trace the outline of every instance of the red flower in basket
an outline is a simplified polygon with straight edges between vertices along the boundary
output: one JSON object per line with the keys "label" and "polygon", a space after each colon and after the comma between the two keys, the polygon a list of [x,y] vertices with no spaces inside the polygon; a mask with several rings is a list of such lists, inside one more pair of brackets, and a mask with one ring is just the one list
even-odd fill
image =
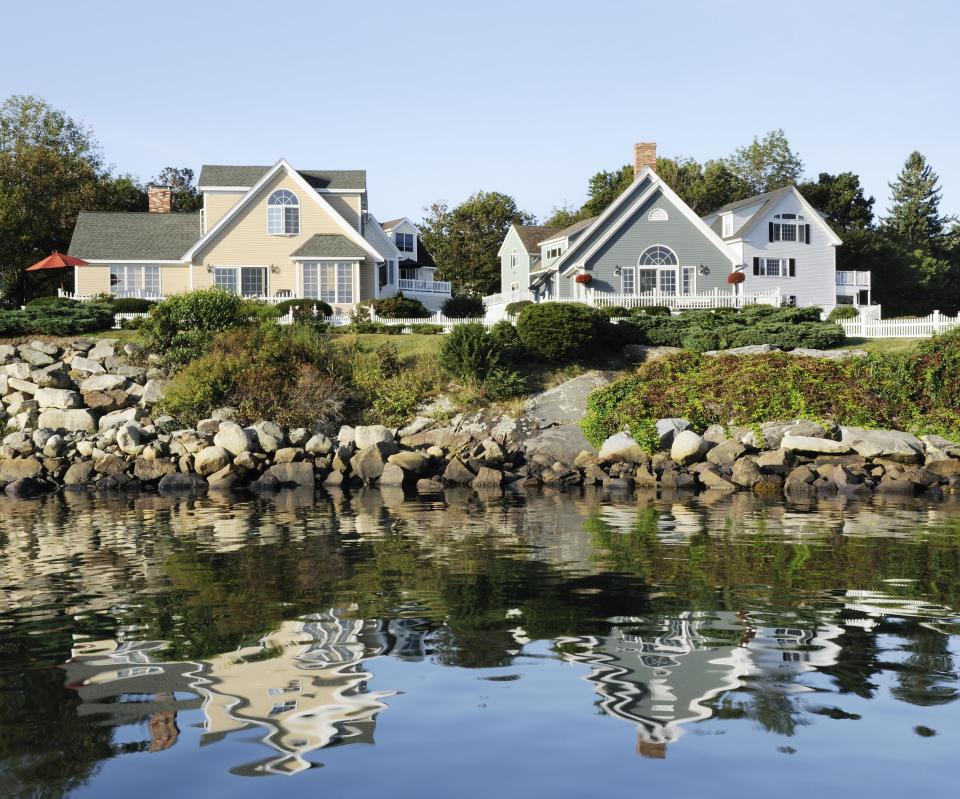
{"label": "red flower in basket", "polygon": [[733,272],[728,275],[727,279],[727,283],[736,285],[744,282],[745,278],[744,272]]}
{"label": "red flower in basket", "polygon": [[592,279],[592,275],[587,273],[583,273],[576,276],[574,281],[579,284],[586,284],[590,283]]}

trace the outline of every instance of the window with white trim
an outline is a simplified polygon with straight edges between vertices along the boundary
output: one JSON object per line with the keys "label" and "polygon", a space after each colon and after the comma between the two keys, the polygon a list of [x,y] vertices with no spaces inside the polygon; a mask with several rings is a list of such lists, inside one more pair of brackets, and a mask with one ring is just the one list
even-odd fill
{"label": "window with white trim", "polygon": [[753,260],[753,274],[760,276],[785,277],[796,277],[796,259],[790,258],[767,258],[755,257]]}
{"label": "window with white trim", "polygon": [[810,244],[810,225],[805,223],[803,216],[795,213],[783,213],[774,215],[774,221],[769,222],[768,239],[770,243],[780,241],[806,244]]}
{"label": "window with white trim", "polygon": [[546,256],[547,260],[559,257],[561,253],[561,245],[557,245],[552,247],[547,250]]}
{"label": "window with white trim", "polygon": [[303,262],[303,293],[306,298],[318,299],[332,305],[337,304],[352,304],[354,293],[353,282],[354,264],[350,262]]}
{"label": "window with white trim", "polygon": [[676,254],[670,249],[662,245],[654,245],[643,251],[638,260],[638,293],[643,293],[656,290],[666,294],[676,294],[678,281],[678,260]]}
{"label": "window with white trim", "polygon": [[511,269],[516,269],[519,264],[519,255],[517,250],[515,250],[511,253],[510,260],[510,265]]}
{"label": "window with white trim", "polygon": [[267,275],[267,266],[214,266],[213,271],[213,279],[214,285],[244,297],[255,297],[266,296],[268,292]]}
{"label": "window with white trim", "polygon": [[733,232],[733,213],[723,214],[722,221],[722,236],[727,237],[731,236]]}
{"label": "window with white trim", "polygon": [[286,189],[279,189],[270,195],[267,205],[268,217],[268,235],[298,235],[300,231],[300,205],[297,196],[292,192]]}
{"label": "window with white trim", "polygon": [[402,252],[414,252],[414,235],[409,233],[401,233],[399,232],[395,234],[395,240],[397,248]]}
{"label": "window with white trim", "polygon": [[648,221],[654,222],[657,221],[668,221],[669,217],[667,211],[662,208],[654,208],[648,215]]}
{"label": "window with white trim", "polygon": [[156,265],[110,265],[110,293],[120,297],[128,296],[135,297],[146,295],[160,295],[160,267]]}
{"label": "window with white trim", "polygon": [[636,271],[635,267],[623,267],[621,270],[621,292],[626,295],[632,295],[636,293]]}

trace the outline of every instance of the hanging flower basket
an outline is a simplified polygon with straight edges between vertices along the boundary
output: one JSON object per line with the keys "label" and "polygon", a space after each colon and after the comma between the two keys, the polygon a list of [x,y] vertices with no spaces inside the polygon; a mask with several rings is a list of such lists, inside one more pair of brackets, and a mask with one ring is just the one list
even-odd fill
{"label": "hanging flower basket", "polygon": [[727,279],[727,283],[736,285],[744,282],[745,278],[744,272],[733,272],[728,275]]}
{"label": "hanging flower basket", "polygon": [[585,274],[580,274],[575,277],[575,282],[579,284],[587,284],[591,282],[592,278],[592,274],[583,273]]}

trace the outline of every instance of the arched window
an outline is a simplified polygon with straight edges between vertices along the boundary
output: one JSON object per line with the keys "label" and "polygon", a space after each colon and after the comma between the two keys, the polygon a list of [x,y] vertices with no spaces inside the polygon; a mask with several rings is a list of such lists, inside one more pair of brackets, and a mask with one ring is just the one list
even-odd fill
{"label": "arched window", "polygon": [[673,251],[666,247],[660,245],[656,245],[646,249],[640,256],[638,262],[639,266],[677,266],[678,260]]}
{"label": "arched window", "polygon": [[300,233],[299,202],[297,196],[287,189],[279,189],[269,196],[268,203],[268,235],[296,235]]}
{"label": "arched window", "polygon": [[667,211],[661,208],[656,208],[649,212],[648,221],[668,221],[669,217]]}

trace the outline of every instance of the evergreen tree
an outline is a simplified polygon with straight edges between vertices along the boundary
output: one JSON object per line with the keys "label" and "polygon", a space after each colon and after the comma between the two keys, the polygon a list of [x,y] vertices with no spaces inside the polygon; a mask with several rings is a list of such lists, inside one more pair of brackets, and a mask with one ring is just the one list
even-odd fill
{"label": "evergreen tree", "polygon": [[887,231],[921,247],[939,248],[944,242],[946,224],[951,221],[950,217],[940,215],[941,190],[938,184],[939,179],[920,152],[914,151],[908,157],[896,180],[888,184],[892,193],[892,204],[883,224]]}

